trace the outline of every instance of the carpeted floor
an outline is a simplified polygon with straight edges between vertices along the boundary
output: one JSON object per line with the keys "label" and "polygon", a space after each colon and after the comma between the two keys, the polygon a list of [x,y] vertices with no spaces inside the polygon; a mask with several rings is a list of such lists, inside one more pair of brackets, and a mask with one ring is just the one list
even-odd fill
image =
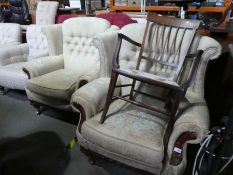
{"label": "carpeted floor", "polygon": [[141,175],[146,173],[104,160],[100,158],[96,160],[96,165],[93,166],[88,163],[87,157],[80,152],[77,144],[74,149],[73,149],[68,152],[64,152],[65,145],[75,136],[77,119],[69,113],[61,112],[47,111],[38,116],[36,115],[36,111],[29,103],[24,92],[17,91],[11,91],[4,96],[0,95],[0,175],[60,175]]}

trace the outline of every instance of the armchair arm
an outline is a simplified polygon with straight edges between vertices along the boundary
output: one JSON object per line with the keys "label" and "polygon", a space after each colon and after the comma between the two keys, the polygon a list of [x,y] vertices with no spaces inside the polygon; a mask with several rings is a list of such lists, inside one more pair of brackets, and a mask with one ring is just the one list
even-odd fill
{"label": "armchair arm", "polygon": [[188,89],[186,94],[186,98],[191,102],[204,101],[204,88],[205,74],[207,66],[209,60],[217,59],[220,56],[222,49],[221,45],[215,40],[207,36],[203,36],[200,41],[197,50],[203,50],[203,54],[202,54],[200,63],[195,77],[194,81],[190,87]]}
{"label": "armchair arm", "polygon": [[112,66],[111,61],[113,57],[116,46],[117,40],[118,31],[109,31],[111,32],[106,32],[98,36],[94,39],[93,44],[99,50],[100,56],[100,77],[110,77],[111,73]]}
{"label": "armchair arm", "polygon": [[72,96],[71,99],[71,104],[72,108],[76,111],[81,112],[81,117],[86,119],[90,118],[102,110],[105,104],[105,103],[107,96],[109,86],[110,78],[99,78],[83,86],[77,90],[76,91]]}
{"label": "armchair arm", "polygon": [[63,53],[63,42],[62,25],[60,24],[56,24],[54,25],[49,25],[45,27],[42,29],[47,39],[49,50],[49,55],[52,56],[59,55]]}
{"label": "armchair arm", "polygon": [[29,79],[35,77],[51,72],[59,69],[63,69],[64,67],[64,59],[62,55],[58,55],[60,56],[51,56],[39,58],[34,60],[30,61],[24,65],[23,70],[28,76]]}
{"label": "armchair arm", "polygon": [[[174,128],[169,140],[168,151],[169,161],[171,158],[171,164],[176,165],[176,166],[180,164],[182,160],[182,159],[186,157],[181,154],[186,151],[182,149],[186,149],[187,143],[190,143],[195,144],[200,142],[203,138],[207,131],[208,131],[210,122],[208,108],[206,104],[207,103],[201,103],[191,104],[190,106],[186,108],[186,109],[177,120],[174,125]],[[183,137],[186,133],[186,137],[181,138],[183,134]],[[183,139],[182,141],[178,139]],[[179,142],[181,143],[179,146]],[[176,147],[173,146],[178,146]]]}
{"label": "armchair arm", "polygon": [[29,53],[29,49],[27,44],[25,43],[26,44],[21,44],[12,46],[4,47],[1,48],[0,57],[0,65],[3,66],[9,64],[20,62],[22,62],[26,61]]}

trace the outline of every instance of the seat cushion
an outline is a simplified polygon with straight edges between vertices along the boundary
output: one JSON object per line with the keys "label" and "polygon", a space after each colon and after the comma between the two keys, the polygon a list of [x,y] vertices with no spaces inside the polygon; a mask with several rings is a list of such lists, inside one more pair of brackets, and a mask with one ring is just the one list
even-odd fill
{"label": "seat cushion", "polygon": [[65,100],[69,100],[72,94],[75,90],[81,80],[83,80],[81,76],[72,71],[65,69],[61,69],[56,71],[45,74],[41,76],[36,77],[29,80],[27,85],[27,89],[35,93],[46,96]]}
{"label": "seat cushion", "polygon": [[[154,167],[158,170],[162,168],[163,150],[162,137],[164,133],[164,128],[165,122],[161,119],[154,116],[145,110],[139,110],[135,108],[135,106],[126,104],[132,107],[123,107],[123,110],[117,111],[112,112],[103,124],[99,124],[101,113],[97,115],[93,118],[84,122],[82,126],[81,134],[84,140],[85,140],[91,143],[86,147],[90,147],[90,145],[96,145],[96,147],[100,147],[105,152],[116,155],[122,159],[123,162],[125,158],[126,159],[139,163]],[[116,108],[120,108],[119,100],[110,105],[112,109]],[[93,147],[90,149],[93,150]]]}
{"label": "seat cushion", "polygon": [[24,67],[25,62],[22,62],[18,63],[11,64],[4,66],[0,66],[0,86],[1,86],[13,89],[17,89],[24,90],[26,86],[27,79],[27,75],[22,71],[23,65]]}

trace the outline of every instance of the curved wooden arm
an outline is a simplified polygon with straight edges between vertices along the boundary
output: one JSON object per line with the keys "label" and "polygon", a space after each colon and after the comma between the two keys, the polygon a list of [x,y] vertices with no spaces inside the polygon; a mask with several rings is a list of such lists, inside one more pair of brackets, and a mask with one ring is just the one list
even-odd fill
{"label": "curved wooden arm", "polygon": [[31,78],[29,71],[27,69],[24,68],[22,69],[24,73],[25,72],[28,77],[28,79],[32,79]]}
{"label": "curved wooden arm", "polygon": [[75,102],[73,102],[73,106],[78,109],[78,110],[80,113],[80,117],[78,125],[78,130],[81,134],[81,127],[83,123],[86,119],[86,115],[84,110],[82,106],[79,104]]}
{"label": "curved wooden arm", "polygon": [[123,39],[134,45],[139,46],[137,47],[141,47],[141,44],[135,41],[123,34],[119,33],[118,36],[118,40],[115,52],[113,58],[112,62],[113,68],[117,68],[121,67],[119,65],[119,55],[121,47],[122,42],[122,38]]}
{"label": "curved wooden arm", "polygon": [[176,141],[174,146],[173,149],[172,155],[171,157],[170,164],[175,166],[179,165],[182,161],[183,157],[183,147],[185,143],[189,140],[193,140],[197,138],[197,133],[195,132],[184,132],[184,133],[180,135]]}

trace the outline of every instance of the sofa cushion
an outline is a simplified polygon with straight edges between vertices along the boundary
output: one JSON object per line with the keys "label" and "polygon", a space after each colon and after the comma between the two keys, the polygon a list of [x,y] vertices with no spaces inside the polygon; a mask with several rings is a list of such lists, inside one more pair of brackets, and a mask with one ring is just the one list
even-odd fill
{"label": "sofa cushion", "polygon": [[84,78],[74,72],[66,69],[61,69],[56,71],[55,71],[36,77],[29,80],[27,84],[27,89],[35,93],[46,96],[65,100],[69,100],[71,96],[75,90],[78,85],[79,87],[79,82]]}
{"label": "sofa cushion", "polygon": [[129,24],[133,23],[137,23],[137,21],[132,19],[127,15],[122,13],[103,13],[105,14],[100,14],[95,17],[97,17],[102,18],[107,20],[112,24],[110,25],[115,25],[119,27],[120,28],[121,28],[126,25]]}
{"label": "sofa cushion", "polygon": [[21,63],[8,64],[10,65],[2,66],[0,68],[0,82],[1,86],[13,89],[17,89],[24,90],[26,86],[27,78],[27,76],[22,70],[23,67],[26,62],[19,62]]}
{"label": "sofa cushion", "polygon": [[[100,113],[93,118],[89,120],[87,120],[83,123],[81,131],[83,139],[91,143],[91,145],[97,145],[106,151],[112,154],[139,162],[145,163],[152,166],[157,166],[160,170],[163,157],[163,150],[162,137],[164,133],[164,128],[165,122],[161,119],[156,117],[151,113],[145,110],[138,110],[135,106],[127,104],[121,108],[122,101],[118,100],[111,104],[110,109],[116,109],[109,113],[108,117],[103,124],[99,123],[100,119],[101,113]],[[121,109],[119,111],[115,108]]]}

